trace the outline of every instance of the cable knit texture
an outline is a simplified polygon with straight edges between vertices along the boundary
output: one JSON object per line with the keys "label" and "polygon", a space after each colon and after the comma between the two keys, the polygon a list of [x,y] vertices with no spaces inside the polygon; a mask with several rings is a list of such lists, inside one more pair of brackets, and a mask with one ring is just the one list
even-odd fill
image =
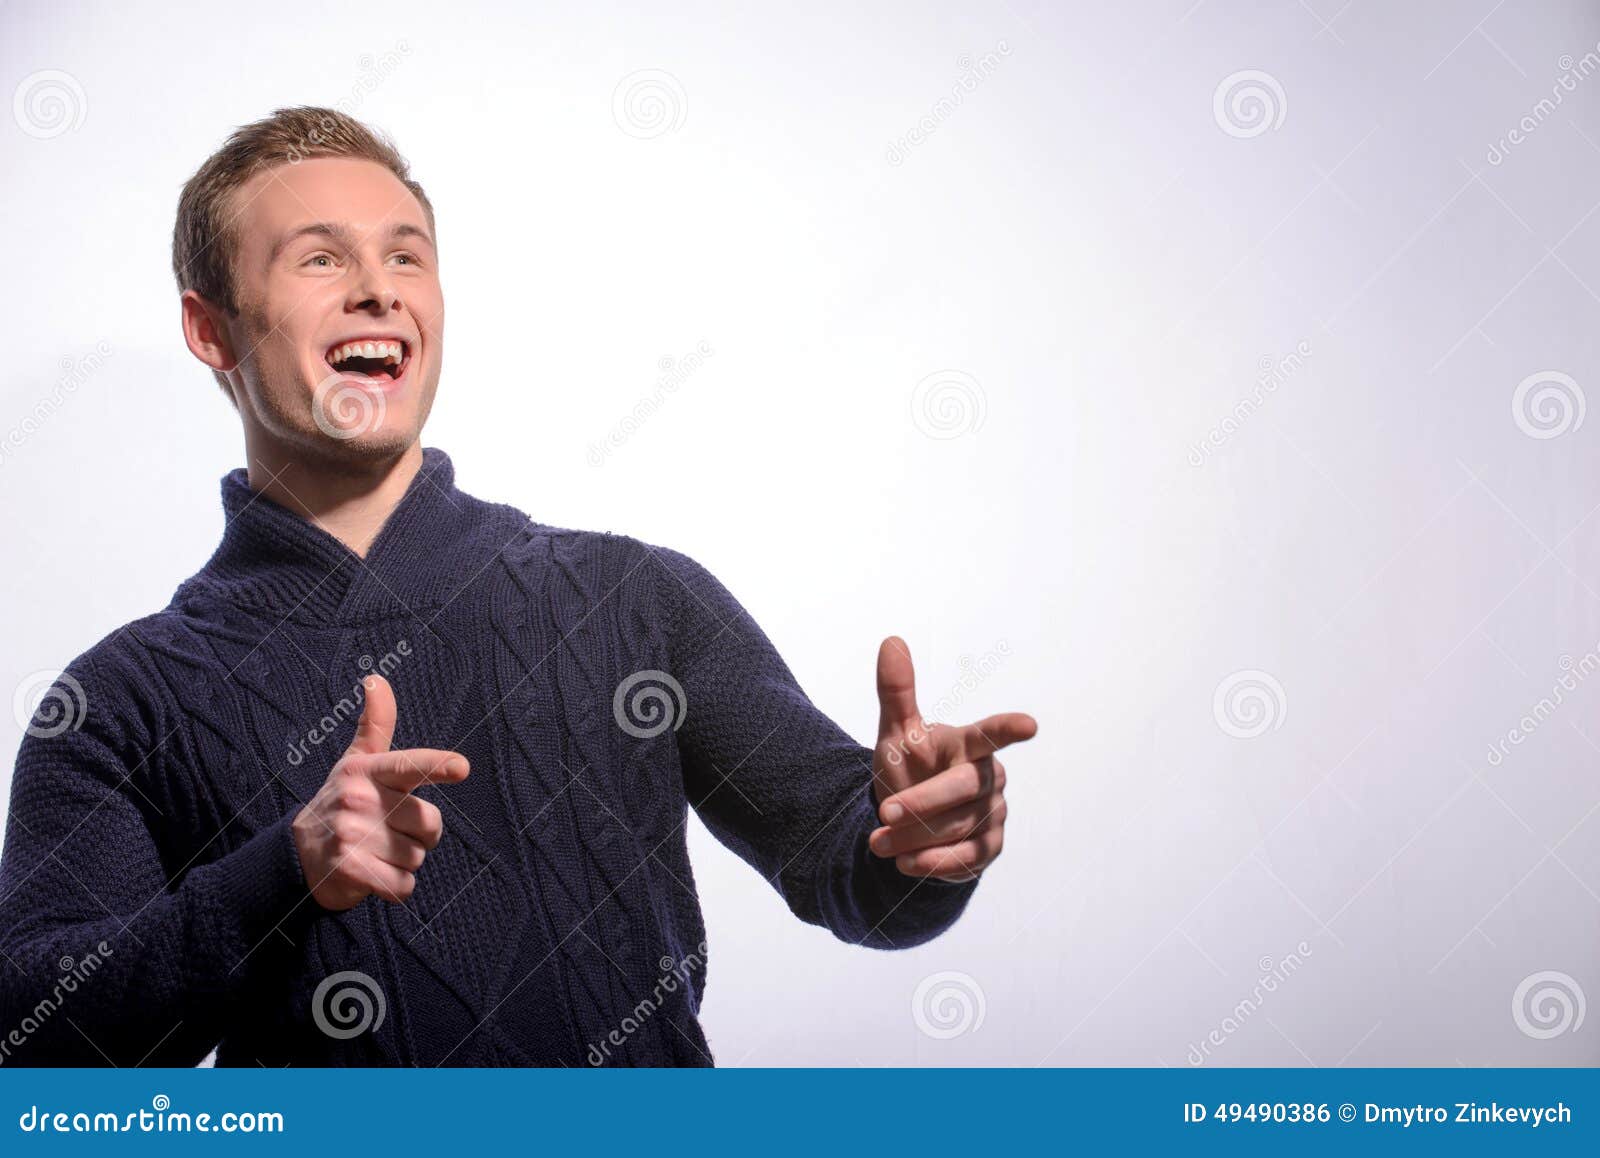
{"label": "cable knit texture", "polygon": [[[221,480],[226,527],[218,550],[161,611],[126,625],[75,658],[41,703],[18,752],[0,870],[0,1050],[0,1064],[196,1065],[216,1046],[221,1065],[712,1065],[698,1017],[710,955],[685,839],[690,804],[720,840],[769,880],[794,915],[850,942],[883,949],[921,944],[956,920],[976,885],[912,879],[866,848],[875,821],[870,752],[814,707],[764,633],[721,583],[687,555],[625,536],[552,527],[460,491],[445,453],[433,448],[364,559],[303,517],[252,491],[242,468]],[[289,826],[351,740],[360,711],[362,675],[384,671],[399,704],[395,746],[460,750],[474,769],[466,781],[416,790],[441,808],[445,832],[404,905],[370,897],[344,913],[324,911],[309,894]]]}

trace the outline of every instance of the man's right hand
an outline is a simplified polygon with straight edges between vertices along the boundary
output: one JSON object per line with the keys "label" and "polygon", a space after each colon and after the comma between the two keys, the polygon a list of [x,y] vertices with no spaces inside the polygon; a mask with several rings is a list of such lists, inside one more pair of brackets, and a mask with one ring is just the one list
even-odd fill
{"label": "man's right hand", "polygon": [[426,853],[436,847],[442,837],[442,817],[437,806],[410,793],[424,783],[458,783],[469,774],[469,761],[458,752],[419,748],[390,751],[397,714],[394,695],[386,679],[376,673],[364,679],[365,699],[355,738],[314,797],[299,811],[291,826],[303,873],[314,899],[326,910],[347,911],[371,893],[398,904],[410,897]]}

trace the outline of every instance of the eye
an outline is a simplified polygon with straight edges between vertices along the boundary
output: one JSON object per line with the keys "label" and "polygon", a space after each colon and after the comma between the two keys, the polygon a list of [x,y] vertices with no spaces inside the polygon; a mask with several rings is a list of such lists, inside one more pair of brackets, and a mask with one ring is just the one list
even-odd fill
{"label": "eye", "polygon": [[395,255],[395,260],[403,260],[409,265],[415,266],[418,262],[418,259],[415,254],[407,252],[403,252]]}
{"label": "eye", "polygon": [[332,255],[324,252],[320,252],[313,255],[301,264],[305,265],[309,265],[315,262],[326,262],[330,264],[318,268],[331,268],[331,264],[335,260]]}

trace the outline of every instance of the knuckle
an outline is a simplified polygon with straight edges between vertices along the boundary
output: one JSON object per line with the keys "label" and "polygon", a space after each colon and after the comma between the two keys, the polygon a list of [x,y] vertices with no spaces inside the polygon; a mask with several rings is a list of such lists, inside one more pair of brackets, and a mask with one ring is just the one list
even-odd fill
{"label": "knuckle", "polygon": [[366,834],[367,827],[359,817],[350,811],[340,811],[333,816],[330,825],[335,843],[342,847],[353,847],[359,844]]}
{"label": "knuckle", "polygon": [[359,888],[365,893],[368,883],[356,864],[349,857],[341,857],[335,861],[330,871],[326,874],[328,879],[337,885]]}

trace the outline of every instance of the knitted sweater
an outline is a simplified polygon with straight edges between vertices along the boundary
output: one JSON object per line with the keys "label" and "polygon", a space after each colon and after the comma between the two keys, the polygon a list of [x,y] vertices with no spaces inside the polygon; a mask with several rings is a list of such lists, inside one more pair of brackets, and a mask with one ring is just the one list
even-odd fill
{"label": "knitted sweater", "polygon": [[[226,527],[218,550],[161,611],[119,629],[73,660],[40,705],[18,751],[0,877],[0,1063],[195,1065],[215,1046],[221,1065],[712,1065],[698,1017],[709,954],[685,837],[689,804],[719,839],[770,881],[794,915],[852,943],[887,949],[924,943],[954,922],[976,886],[910,878],[867,849],[877,804],[870,787],[871,755],[814,706],[764,633],[719,581],[686,555],[625,536],[555,528],[461,492],[445,453],[433,448],[364,558],[303,517],[252,491],[241,468],[221,480]],[[472,761],[468,780],[415,790],[441,808],[445,830],[404,905],[370,896],[347,912],[327,912],[310,896],[289,827],[353,737],[367,671],[386,674],[399,707],[394,746],[457,749]]]}

